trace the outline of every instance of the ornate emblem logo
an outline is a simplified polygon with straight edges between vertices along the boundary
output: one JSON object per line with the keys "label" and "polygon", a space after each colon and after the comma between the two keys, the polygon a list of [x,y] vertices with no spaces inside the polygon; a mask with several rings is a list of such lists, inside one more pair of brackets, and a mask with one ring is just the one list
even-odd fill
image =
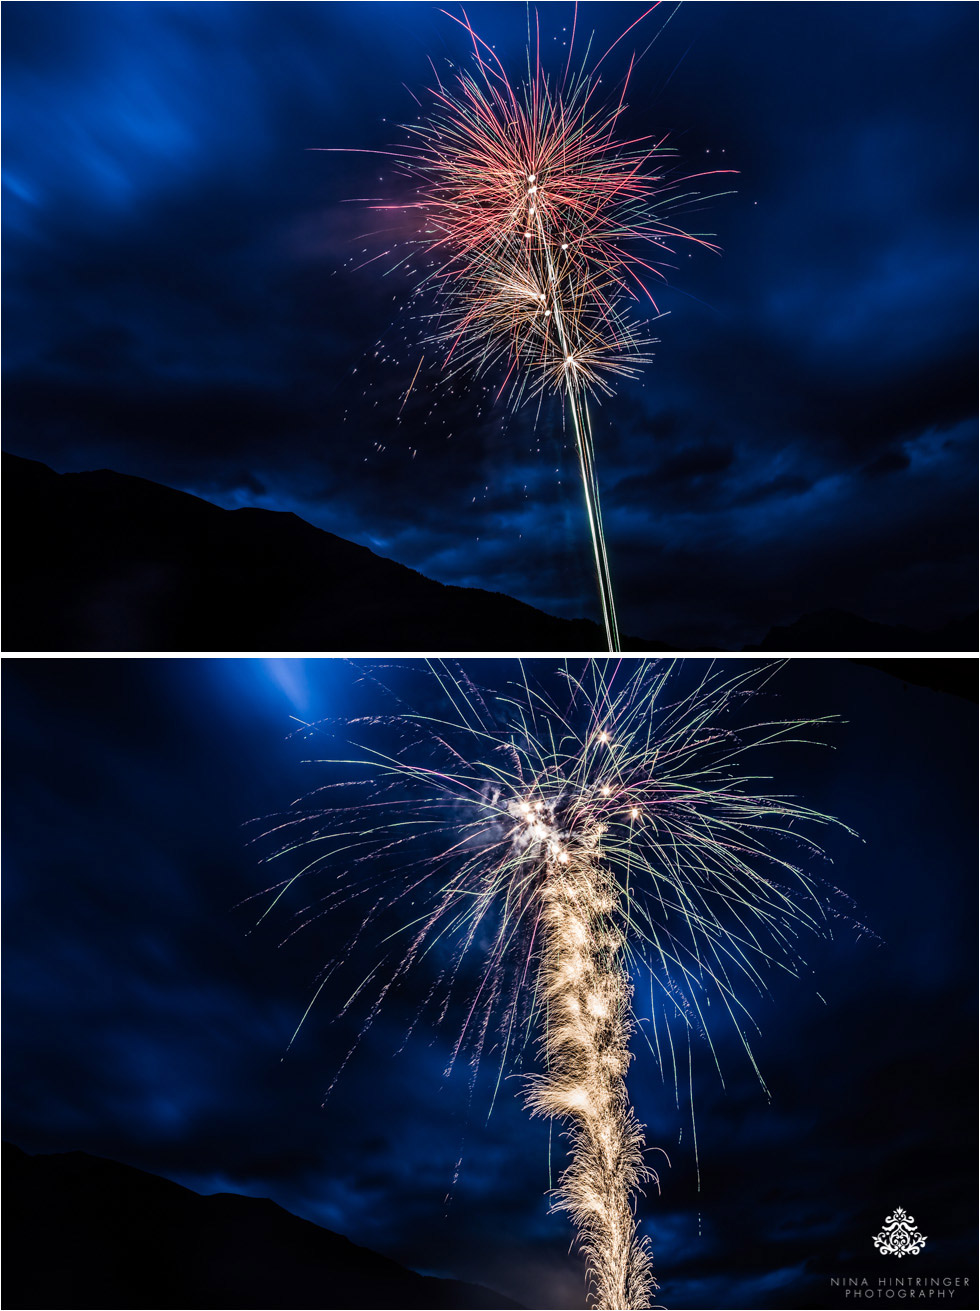
{"label": "ornate emblem logo", "polygon": [[900,1257],[919,1254],[926,1242],[926,1237],[915,1228],[915,1219],[899,1207],[894,1213],[886,1218],[883,1229],[873,1239],[874,1244],[882,1255],[892,1254]]}

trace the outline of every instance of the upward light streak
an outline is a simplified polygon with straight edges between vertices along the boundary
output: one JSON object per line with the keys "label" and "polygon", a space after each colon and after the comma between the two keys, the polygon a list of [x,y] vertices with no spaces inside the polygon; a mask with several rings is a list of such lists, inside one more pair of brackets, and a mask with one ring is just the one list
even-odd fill
{"label": "upward light streak", "polygon": [[567,1122],[571,1161],[561,1177],[553,1206],[571,1213],[586,1260],[594,1306],[605,1308],[647,1308],[653,1287],[649,1244],[638,1236],[633,1200],[644,1182],[655,1177],[643,1162],[643,1132],[628,1101],[625,1077],[631,1058],[629,1047],[632,987],[623,960],[622,903],[614,881],[602,864],[600,842],[604,826],[583,824],[563,842],[545,826],[546,852],[540,898],[540,935],[538,975],[547,1018],[540,1043],[546,1072],[531,1081],[527,1100],[532,1112]]}
{"label": "upward light streak", "polygon": [[538,33],[533,61],[529,31],[526,79],[515,87],[496,53],[474,30],[465,16],[453,19],[467,31],[473,50],[473,71],[457,70],[449,86],[437,77],[429,117],[407,126],[410,142],[389,152],[416,189],[412,201],[377,208],[417,211],[420,241],[432,263],[423,281],[438,297],[428,339],[442,348],[449,371],[469,371],[475,376],[499,367],[515,404],[548,390],[565,394],[574,437],[609,651],[619,651],[619,633],[596,474],[588,397],[612,392],[615,380],[635,376],[651,343],[634,311],[638,301],[660,316],[647,282],[664,276],[659,267],[678,238],[717,248],[667,221],[664,214],[697,198],[684,179],[667,179],[660,168],[671,152],[653,138],[616,139],[635,57],[613,101],[600,98],[600,68],[622,36],[590,68],[591,40],[578,70],[573,70],[575,24],[562,78],[549,78],[542,66]]}
{"label": "upward light streak", "polygon": [[764,992],[772,971],[802,972],[801,938],[828,931],[830,897],[793,857],[820,853],[806,830],[837,822],[784,797],[763,792],[745,754],[764,743],[805,741],[822,720],[767,720],[736,731],[744,704],[776,667],[731,673],[707,663],[688,691],[676,691],[675,663],[588,662],[580,674],[563,669],[557,694],[535,688],[528,679],[492,694],[478,689],[464,672],[436,662],[427,668],[437,682],[438,708],[423,714],[406,707],[368,671],[368,684],[392,709],[350,720],[348,751],[330,760],[342,777],[295,807],[275,826],[280,856],[308,846],[310,861],[274,887],[266,914],[304,877],[320,871],[329,879],[297,917],[300,928],[351,903],[363,906],[359,929],[325,970],[316,996],[369,938],[378,956],[348,997],[341,1013],[366,1000],[360,1042],[386,998],[414,971],[428,970],[432,983],[413,1023],[445,1020],[455,993],[466,995],[451,1065],[466,1045],[476,1064],[487,1049],[499,1054],[497,1084],[529,1043],[540,1050],[540,1071],[524,1082],[529,1108],[565,1124],[571,1153],[553,1202],[572,1216],[585,1257],[592,1305],[603,1308],[646,1308],[655,1289],[648,1241],[637,1234],[636,1198],[645,1181],[657,1179],[643,1158],[643,1132],[627,1097],[635,975],[649,973],[651,1012],[642,1031],[667,1080],[678,1085],[676,1055],[698,1035],[716,1052],[708,1017],[732,1026],[758,1075],[747,1032],[752,1023],[743,994]]}

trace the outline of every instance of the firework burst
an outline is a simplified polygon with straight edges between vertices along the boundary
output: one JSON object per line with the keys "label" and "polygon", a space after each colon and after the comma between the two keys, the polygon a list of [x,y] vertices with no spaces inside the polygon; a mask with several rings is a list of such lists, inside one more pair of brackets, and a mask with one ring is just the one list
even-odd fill
{"label": "firework burst", "polygon": [[426,714],[409,709],[384,688],[392,713],[349,720],[344,730],[353,751],[330,759],[344,776],[296,806],[275,825],[276,857],[304,848],[312,855],[301,871],[271,888],[267,913],[303,878],[323,873],[329,882],[298,915],[301,927],[351,901],[363,907],[356,936],[325,969],[316,996],[349,958],[357,941],[381,939],[380,955],[342,1009],[367,1001],[362,1038],[391,990],[422,967],[435,977],[414,1023],[445,1020],[453,993],[466,992],[466,1018],[454,1039],[452,1063],[466,1046],[476,1064],[492,1042],[500,1052],[497,1082],[529,1046],[540,1052],[540,1071],[524,1081],[530,1110],[564,1122],[571,1156],[555,1194],[555,1206],[571,1213],[585,1257],[593,1306],[609,1308],[645,1307],[654,1288],[648,1242],[637,1235],[636,1194],[654,1175],[643,1160],[643,1133],[627,1097],[634,977],[645,969],[661,1003],[651,1011],[648,1040],[665,1074],[673,1060],[672,1026],[703,1035],[715,1051],[705,1012],[720,1013],[733,1025],[754,1068],[744,993],[763,993],[771,970],[802,971],[801,938],[824,932],[829,922],[828,893],[802,866],[821,851],[807,831],[838,822],[785,798],[758,791],[759,779],[743,770],[745,752],[764,743],[797,741],[826,720],[771,720],[735,731],[738,707],[767,680],[774,666],[732,674],[710,665],[690,692],[674,696],[674,661],[564,667],[556,693],[521,682],[494,695],[479,690],[463,671],[432,663],[440,704]]}
{"label": "firework burst", "polygon": [[[410,142],[389,152],[413,188],[414,199],[376,208],[418,212],[418,244],[429,256],[430,269],[422,284],[435,292],[436,308],[429,318],[427,341],[440,349],[449,368],[475,377],[498,369],[514,404],[549,390],[565,395],[577,452],[609,651],[619,650],[618,625],[599,499],[588,397],[611,392],[615,381],[633,376],[649,358],[646,322],[660,315],[648,283],[659,277],[677,239],[716,249],[705,238],[685,232],[665,216],[695,198],[689,179],[669,179],[662,167],[671,152],[660,139],[617,137],[635,57],[612,102],[600,97],[600,69],[617,42],[593,63],[590,44],[580,68],[573,72],[574,25],[563,75],[550,78],[541,63],[539,33],[533,61],[529,36],[526,80],[514,86],[492,48],[478,36],[465,16],[459,20],[472,44],[473,70],[458,70],[449,86],[437,78],[427,119],[407,126]],[[642,319],[636,312],[638,302],[649,306]]]}

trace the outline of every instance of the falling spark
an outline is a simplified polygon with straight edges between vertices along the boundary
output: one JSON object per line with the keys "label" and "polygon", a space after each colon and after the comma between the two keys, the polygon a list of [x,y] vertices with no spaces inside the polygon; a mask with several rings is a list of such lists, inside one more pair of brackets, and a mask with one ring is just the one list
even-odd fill
{"label": "falling spark", "polygon": [[416,368],[415,372],[403,398],[401,406],[399,408],[399,414],[403,409],[413,389],[424,359],[424,355],[422,355]]}
{"label": "falling spark", "polygon": [[[300,928],[352,901],[366,907],[355,937],[326,968],[313,1001],[361,942],[380,940],[381,956],[344,1003],[341,1014],[370,997],[359,1043],[391,991],[412,971],[428,966],[436,976],[411,1028],[433,1011],[436,1024],[447,1017],[451,996],[467,992],[466,1017],[454,1040],[452,1064],[466,1045],[477,1063],[499,1035],[497,1084],[529,1043],[540,1051],[541,1070],[524,1082],[530,1111],[565,1123],[571,1155],[554,1195],[554,1206],[571,1214],[586,1263],[591,1304],[601,1308],[646,1308],[656,1290],[649,1241],[637,1233],[636,1200],[645,1183],[658,1178],[643,1160],[643,1132],[627,1096],[626,1077],[632,1058],[634,975],[645,969],[661,1000],[670,1050],[672,1024],[698,1036],[716,1053],[707,1013],[732,1024],[761,1082],[747,1034],[746,989],[763,994],[770,970],[802,973],[801,937],[825,933],[835,913],[827,889],[784,850],[791,843],[807,857],[823,854],[806,829],[840,823],[787,798],[758,791],[758,777],[743,770],[745,753],[765,744],[802,741],[828,718],[772,720],[737,729],[738,712],[779,666],[727,671],[706,661],[693,689],[674,693],[680,662],[587,662],[578,675],[567,664],[559,672],[559,692],[532,685],[522,664],[520,682],[494,693],[479,690],[464,671],[430,661],[439,708],[414,712],[367,669],[369,688],[392,702],[392,712],[355,717],[343,726],[352,753],[324,761],[345,775],[294,806],[274,827],[278,857],[315,843],[304,869],[272,887],[263,919],[300,879],[326,874],[326,890],[297,915]],[[655,1014],[651,1014],[654,1050],[666,1078],[675,1058],[661,1053]],[[327,722],[304,731],[337,733],[339,725]]]}
{"label": "falling spark", "polygon": [[[601,66],[626,32],[592,66],[573,71],[574,30],[562,78],[547,75],[540,57],[540,33],[533,62],[529,29],[526,80],[515,86],[494,50],[475,31],[464,14],[458,21],[472,44],[473,71],[457,69],[449,87],[437,77],[429,116],[405,125],[410,141],[387,152],[415,189],[412,201],[374,205],[377,209],[415,212],[430,267],[419,285],[433,289],[437,302],[426,340],[442,349],[448,370],[477,376],[501,367],[514,404],[552,390],[565,395],[576,447],[608,649],[619,651],[619,632],[601,509],[588,397],[612,393],[615,380],[633,377],[649,358],[645,323],[635,318],[635,303],[646,300],[654,317],[661,316],[647,281],[658,278],[676,240],[693,241],[713,251],[717,246],[670,223],[665,214],[697,198],[685,180],[666,177],[661,163],[674,152],[654,137],[616,138],[636,57],[631,62],[617,98],[600,99]],[[655,3],[627,32],[657,7]]]}

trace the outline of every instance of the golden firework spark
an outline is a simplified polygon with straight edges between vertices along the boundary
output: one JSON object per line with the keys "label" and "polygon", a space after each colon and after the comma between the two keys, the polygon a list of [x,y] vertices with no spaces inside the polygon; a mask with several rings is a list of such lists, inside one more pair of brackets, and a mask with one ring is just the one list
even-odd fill
{"label": "golden firework spark", "polygon": [[[395,702],[391,713],[355,718],[343,727],[354,750],[329,762],[346,774],[291,810],[276,827],[280,855],[311,845],[309,863],[271,890],[269,910],[301,879],[320,873],[329,879],[318,901],[299,912],[301,925],[358,899],[366,906],[356,937],[329,963],[316,995],[374,929],[384,942],[379,960],[354,989],[342,1012],[370,997],[363,1037],[390,991],[418,968],[434,971],[432,987],[414,1023],[445,1020],[451,996],[469,985],[465,1019],[454,1040],[453,1062],[466,1044],[476,1060],[497,1040],[500,1076],[529,1044],[540,1051],[541,1069],[525,1083],[530,1111],[565,1122],[571,1155],[553,1200],[573,1218],[587,1266],[591,1303],[600,1308],[645,1308],[655,1287],[648,1242],[637,1234],[636,1198],[645,1181],[657,1178],[643,1160],[643,1131],[627,1098],[634,976],[644,969],[659,992],[670,1054],[672,1024],[704,1035],[715,1053],[707,1015],[724,1016],[737,1033],[754,1068],[744,990],[763,991],[771,969],[802,972],[801,938],[824,931],[829,896],[790,852],[821,853],[806,830],[839,822],[786,798],[758,791],[758,779],[741,768],[747,752],[764,744],[799,741],[828,719],[768,721],[736,729],[739,710],[778,666],[731,671],[707,661],[693,687],[675,694],[679,662],[588,662],[579,674],[564,666],[557,694],[532,685],[522,665],[520,682],[497,693],[481,691],[464,671],[430,662],[440,705],[422,714]],[[651,1013],[652,1048],[668,1072],[655,1015]],[[388,701],[395,697],[367,671],[368,682]]]}

